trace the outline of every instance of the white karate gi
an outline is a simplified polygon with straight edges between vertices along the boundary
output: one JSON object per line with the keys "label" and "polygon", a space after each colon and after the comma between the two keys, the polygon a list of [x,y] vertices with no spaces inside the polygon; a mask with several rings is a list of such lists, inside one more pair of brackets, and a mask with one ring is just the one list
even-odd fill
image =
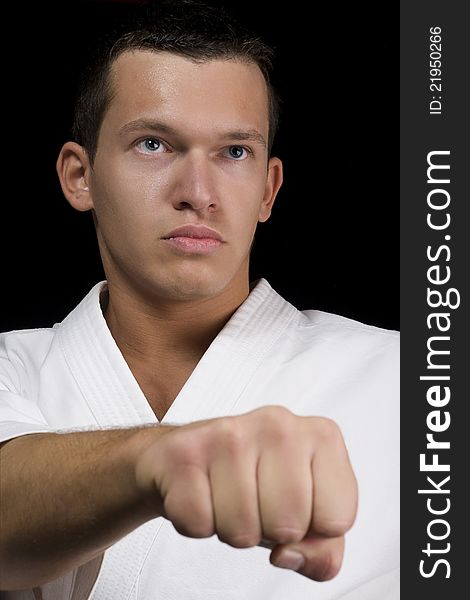
{"label": "white karate gi", "polygon": [[[208,349],[161,422],[181,424],[197,420],[243,413],[265,405],[282,404],[298,415],[328,416],[337,422],[343,433],[358,481],[360,497],[357,521],[347,536],[344,562],[340,574],[330,582],[316,583],[296,573],[274,567],[268,562],[269,551],[263,548],[235,549],[213,538],[192,540],[177,533],[170,522],[160,517],[145,524],[112,546],[105,554],[97,579],[94,573],[100,566],[96,562],[43,587],[42,600],[155,600],[396,600],[398,596],[399,541],[399,429],[398,334],[318,311],[299,311],[277,294],[265,280],[260,280]],[[107,287],[104,282],[97,284],[63,322],[51,328],[9,332],[0,336],[0,440],[35,432],[118,426],[123,427],[158,422],[110,333],[100,307],[100,292]],[[4,593],[5,600],[39,599],[38,591]]]}

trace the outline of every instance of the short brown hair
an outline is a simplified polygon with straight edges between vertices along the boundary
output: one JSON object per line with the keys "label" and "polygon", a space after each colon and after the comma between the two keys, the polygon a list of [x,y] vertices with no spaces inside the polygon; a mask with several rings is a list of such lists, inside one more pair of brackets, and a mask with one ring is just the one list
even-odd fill
{"label": "short brown hair", "polygon": [[270,80],[273,64],[273,49],[218,7],[214,7],[197,0],[161,0],[150,3],[142,3],[127,8],[124,16],[120,12],[119,21],[111,24],[93,46],[81,76],[75,110],[72,134],[76,141],[85,148],[93,165],[101,124],[111,101],[113,92],[109,76],[112,64],[125,51],[139,50],[166,51],[181,55],[196,61],[206,61],[220,58],[241,60],[254,63],[259,67],[267,84],[269,124],[268,151],[270,156],[279,118],[279,97]]}

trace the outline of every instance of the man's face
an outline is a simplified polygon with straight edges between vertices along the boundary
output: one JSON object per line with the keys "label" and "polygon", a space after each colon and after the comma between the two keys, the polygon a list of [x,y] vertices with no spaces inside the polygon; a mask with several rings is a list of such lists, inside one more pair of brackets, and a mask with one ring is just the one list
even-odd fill
{"label": "man's face", "polygon": [[[113,64],[111,78],[115,93],[102,123],[94,166],[89,175],[90,194],[96,216],[98,239],[107,277],[152,296],[170,299],[202,299],[217,295],[229,286],[238,286],[247,281],[249,252],[258,221],[266,220],[283,177],[279,159],[267,160],[268,118],[266,83],[257,65],[233,61],[214,60],[198,64],[179,56],[164,52],[135,51],[122,54]],[[175,229],[190,225],[194,228],[171,235]],[[192,239],[193,235],[207,237],[218,235],[221,239]],[[203,225],[216,233],[204,232]]]}

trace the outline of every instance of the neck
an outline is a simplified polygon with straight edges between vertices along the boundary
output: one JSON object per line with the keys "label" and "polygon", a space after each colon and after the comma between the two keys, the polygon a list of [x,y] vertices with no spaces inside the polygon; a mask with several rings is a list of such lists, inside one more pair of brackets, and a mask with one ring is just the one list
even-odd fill
{"label": "neck", "polygon": [[117,344],[130,366],[138,364],[142,371],[149,365],[175,363],[189,363],[196,364],[228,320],[249,294],[248,279],[243,286],[227,286],[218,296],[194,301],[179,301],[160,299],[146,300],[124,287],[115,285],[108,281],[108,302],[104,309],[104,315],[109,328]]}

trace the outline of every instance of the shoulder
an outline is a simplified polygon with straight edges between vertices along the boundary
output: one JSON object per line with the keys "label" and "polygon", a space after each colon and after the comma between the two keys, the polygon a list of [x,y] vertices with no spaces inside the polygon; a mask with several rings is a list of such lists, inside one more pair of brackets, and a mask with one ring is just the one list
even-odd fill
{"label": "shoulder", "polygon": [[295,327],[287,341],[287,351],[299,375],[296,379],[308,388],[314,379],[317,385],[323,382],[324,388],[340,397],[344,397],[345,389],[350,397],[367,398],[372,402],[376,402],[377,393],[381,394],[385,403],[385,397],[398,396],[400,365],[400,338],[398,332],[375,327],[336,315],[314,310],[300,312]]}
{"label": "shoulder", "polygon": [[55,327],[49,328],[18,330],[0,333],[0,386],[9,388],[11,384],[16,389],[22,387],[20,383],[24,376],[39,372],[41,367],[49,352],[55,336]]}
{"label": "shoulder", "polygon": [[280,335],[275,344],[276,352],[290,358],[288,362],[302,363],[306,361],[311,364],[313,359],[317,364],[327,361],[338,365],[343,363],[346,368],[356,365],[375,362],[376,367],[379,362],[388,363],[396,371],[398,361],[400,332],[362,323],[346,317],[319,310],[299,310],[272,288],[266,280],[261,280],[256,288],[265,294],[263,301],[263,310],[281,322]]}
{"label": "shoulder", "polygon": [[346,317],[318,310],[305,310],[299,312],[298,326],[303,335],[308,336],[322,335],[329,338],[335,338],[344,339],[351,338],[369,340],[379,343],[396,345],[399,341],[400,335],[398,331],[390,330],[359,322]]}
{"label": "shoulder", "polygon": [[[102,281],[96,284],[80,302],[67,316],[63,321],[59,322],[48,328],[41,328],[16,330],[0,333],[0,384],[9,378],[13,380],[19,377],[32,381],[37,380],[46,362],[55,366],[58,355],[61,351],[62,345],[61,338],[65,329],[72,329],[74,343],[77,338],[83,337],[88,321],[93,318],[96,320],[101,313],[99,297],[106,282]],[[89,326],[93,328],[94,323]]]}
{"label": "shoulder", "polygon": [[47,351],[55,335],[58,326],[48,328],[44,328],[16,330],[5,332],[0,332],[0,358],[4,358],[8,357],[12,358],[18,354],[28,354],[32,355],[41,354],[41,351]]}
{"label": "shoulder", "polygon": [[348,355],[353,359],[353,354],[367,354],[376,353],[397,354],[399,350],[400,335],[398,331],[390,330],[366,324],[338,315],[318,310],[306,310],[298,312],[298,316],[293,325],[292,334],[296,336],[306,349],[322,347]]}

